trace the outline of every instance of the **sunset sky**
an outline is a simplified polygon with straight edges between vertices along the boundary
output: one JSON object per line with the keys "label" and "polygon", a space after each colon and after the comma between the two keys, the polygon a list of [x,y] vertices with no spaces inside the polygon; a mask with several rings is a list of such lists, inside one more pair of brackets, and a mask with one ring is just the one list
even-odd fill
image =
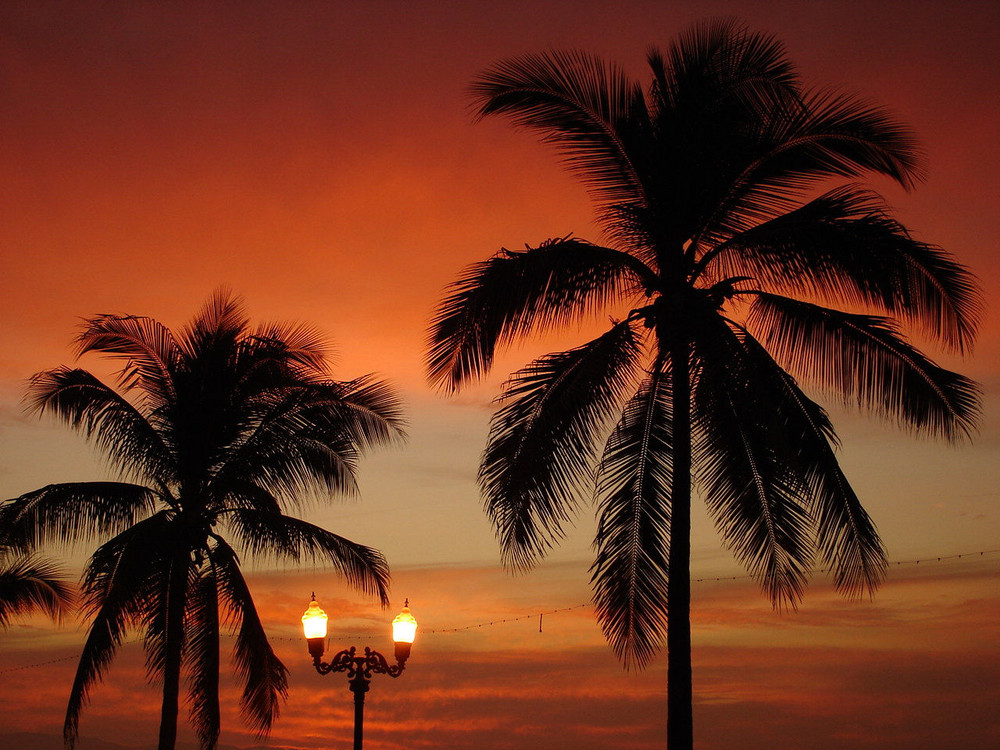
{"label": "sunset sky", "polygon": [[[695,732],[697,748],[969,749],[1000,745],[1000,502],[1000,255],[1000,148],[998,144],[1000,3],[983,2],[667,2],[61,2],[6,0],[0,8],[0,498],[12,497],[49,483],[106,476],[105,466],[65,427],[25,416],[20,405],[26,377],[72,360],[71,341],[81,318],[99,313],[145,314],[181,326],[219,286],[242,295],[254,320],[307,321],[330,334],[341,380],[374,371],[395,383],[406,404],[410,436],[407,448],[381,452],[362,463],[360,500],[315,509],[307,518],[384,552],[393,568],[392,608],[384,612],[325,571],[254,569],[254,591],[266,626],[291,673],[290,697],[268,743],[275,748],[348,747],[352,701],[343,676],[313,674],[297,622],[313,589],[331,618],[334,639],[392,651],[386,624],[407,596],[422,627],[404,676],[375,678],[368,700],[366,748],[541,750],[664,747],[665,661],[638,673],[623,673],[594,623],[587,583],[595,519],[587,508],[564,546],[534,573],[513,579],[499,568],[497,545],[479,504],[475,475],[498,382],[535,354],[584,341],[577,331],[505,355],[490,380],[448,400],[425,385],[421,369],[427,321],[444,288],[464,266],[498,251],[569,234],[600,241],[584,190],[534,138],[499,121],[473,122],[465,90],[476,73],[502,58],[552,49],[583,49],[616,61],[645,81],[644,55],[701,19],[731,15],[784,41],[806,84],[839,87],[889,107],[916,130],[925,153],[928,178],[911,193],[876,183],[916,237],[949,249],[979,277],[988,306],[972,357],[938,359],[983,383],[985,411],[981,432],[971,445],[932,444],[834,407],[844,467],[877,524],[895,564],[874,601],[844,601],[818,575],[798,613],[776,615],[751,580],[705,580],[693,586]],[[0,747],[55,749],[83,628],[31,618],[0,634]],[[127,644],[81,719],[81,750],[156,745],[157,691],[145,684],[139,644]],[[704,517],[695,518],[693,571],[701,580],[742,575]],[[256,745],[226,688],[222,744],[243,749]],[[81,364],[106,374],[99,360]]]}

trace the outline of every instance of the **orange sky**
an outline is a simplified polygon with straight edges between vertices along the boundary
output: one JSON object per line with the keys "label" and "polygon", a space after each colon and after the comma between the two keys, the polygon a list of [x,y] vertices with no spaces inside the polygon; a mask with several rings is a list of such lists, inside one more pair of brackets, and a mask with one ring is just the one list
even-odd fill
{"label": "orange sky", "polygon": [[[617,60],[641,77],[645,51],[706,16],[735,15],[785,41],[806,82],[842,86],[890,107],[918,131],[927,154],[928,180],[910,195],[879,184],[915,235],[952,250],[979,275],[990,304],[1000,290],[995,238],[1000,236],[996,38],[1000,35],[1000,5],[989,2],[862,2],[593,2],[421,3],[417,2],[65,3],[7,1],[0,8],[0,493],[7,498],[51,482],[98,477],[104,470],[71,433],[21,415],[19,399],[27,375],[72,360],[68,345],[80,317],[103,312],[146,314],[181,325],[220,284],[244,295],[254,318],[314,322],[336,341],[341,378],[375,370],[397,383],[409,407],[410,446],[377,455],[363,465],[361,503],[316,510],[309,518],[385,552],[397,571],[393,597],[410,596],[420,619],[440,629],[504,612],[523,614],[584,602],[592,518],[587,511],[551,567],[513,582],[497,572],[497,553],[473,483],[494,387],[488,384],[448,401],[428,390],[421,380],[422,332],[442,289],[464,265],[496,251],[571,233],[597,240],[585,194],[548,150],[500,122],[472,123],[463,91],[474,74],[499,58],[551,48],[583,48]],[[698,750],[727,747],[734,736],[752,747],[774,747],[779,727],[841,747],[914,747],[913,735],[963,730],[951,748],[987,746],[997,730],[987,706],[998,701],[995,686],[976,694],[976,680],[997,663],[996,565],[889,584],[871,605],[844,604],[817,586],[798,616],[777,619],[749,585],[711,590],[695,609]],[[405,706],[372,703],[369,747],[562,748],[570,732],[584,749],[626,737],[630,747],[660,746],[663,733],[663,661],[642,675],[622,675],[585,610],[573,610],[539,640],[504,627],[475,635],[429,637],[399,683],[374,686],[370,697],[410,694]],[[952,365],[985,382],[987,406],[982,433],[971,448],[923,443],[852,415],[839,415],[843,462],[896,560],[1000,548],[1000,414],[1000,323],[991,303],[974,358]],[[58,731],[72,663],[0,675],[0,731]],[[320,747],[300,734],[349,717],[347,687],[309,674],[303,647],[290,640],[284,653],[298,680],[272,745]],[[130,681],[136,668],[126,656],[83,719],[83,735],[141,742],[155,737],[154,694]],[[0,669],[34,662],[40,643],[60,654],[73,654],[81,632],[40,627],[0,634]],[[276,629],[296,619],[314,582],[272,584],[260,578],[262,606]],[[720,575],[735,570],[705,518],[695,528],[695,575]],[[354,608],[369,606],[328,576],[321,595]],[[314,676],[323,726],[311,729],[304,681]],[[224,725],[224,741],[242,747],[252,743],[232,716]],[[493,383],[537,349],[529,347],[505,359]],[[115,700],[135,701],[126,723]]]}

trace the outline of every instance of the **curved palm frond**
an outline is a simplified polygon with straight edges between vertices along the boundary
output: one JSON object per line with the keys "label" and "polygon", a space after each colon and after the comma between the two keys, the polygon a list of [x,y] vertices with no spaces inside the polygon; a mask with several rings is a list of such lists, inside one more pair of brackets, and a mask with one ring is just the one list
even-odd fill
{"label": "curved palm frond", "polygon": [[580,52],[552,52],[547,54],[528,55],[499,62],[476,78],[470,88],[478,117],[501,115],[508,117],[515,125],[541,132],[543,141],[554,144],[563,155],[566,166],[580,175],[599,200],[606,203],[642,202],[642,187],[631,152],[644,140],[649,127],[641,88],[616,67],[605,63],[595,56]]}
{"label": "curved palm frond", "polygon": [[800,600],[813,558],[811,517],[807,508],[807,488],[795,457],[800,447],[791,442],[785,413],[767,390],[760,389],[731,329],[721,318],[714,326],[705,325],[697,347],[699,365],[692,403],[692,420],[697,432],[694,452],[696,469],[704,489],[706,504],[723,539],[761,585],[776,608],[795,607]]}
{"label": "curved palm frond", "polygon": [[211,494],[218,498],[232,492],[241,492],[248,484],[267,489],[277,496],[283,504],[299,507],[306,503],[308,491],[318,487],[330,493],[349,496],[357,493],[356,473],[359,454],[357,446],[344,436],[310,435],[295,429],[279,429],[272,425],[270,429],[259,432],[254,436],[255,445],[245,444],[231,454],[211,479]]}
{"label": "curved palm frond", "polygon": [[200,750],[215,750],[220,732],[219,680],[220,674],[220,618],[218,584],[211,555],[198,574],[191,587],[187,605],[186,660],[188,668],[188,691],[191,723],[199,739]]}
{"label": "curved palm frond", "polygon": [[912,239],[908,231],[889,215],[883,200],[872,192],[851,186],[835,189],[799,207],[726,240],[701,259],[701,266],[714,268],[713,277],[750,276],[772,291],[786,290],[855,305],[869,306],[904,317],[959,352],[969,349],[975,334],[981,309],[975,279],[945,251]]}
{"label": "curved palm frond", "polygon": [[649,51],[647,58],[653,77],[652,99],[656,104],[654,119],[658,124],[664,122],[661,118],[671,112],[680,111],[709,118],[721,109],[738,109],[746,115],[759,115],[771,110],[775,103],[799,99],[798,78],[782,43],[770,35],[753,32],[736,19],[720,19],[694,25],[689,31],[678,36],[665,55],[655,48]]}
{"label": "curved palm frond", "polygon": [[753,329],[765,331],[762,342],[786,368],[836,390],[844,400],[895,420],[918,431],[938,435],[954,441],[972,435],[977,428],[981,391],[973,381],[936,365],[903,339],[897,325],[887,318],[847,313],[775,295],[761,293],[755,297],[748,320]]}
{"label": "curved palm frond", "polygon": [[13,617],[40,611],[58,621],[74,602],[74,595],[62,570],[52,562],[32,555],[11,556],[5,549],[0,556],[0,629],[7,629]]}
{"label": "curved palm frond", "polygon": [[887,557],[874,525],[840,467],[833,449],[836,444],[836,436],[825,410],[805,396],[791,376],[780,368],[763,346],[744,331],[741,340],[746,356],[745,363],[753,373],[754,388],[767,393],[767,401],[773,405],[787,434],[787,442],[795,450],[786,455],[786,462],[798,466],[809,491],[809,506],[816,530],[817,544],[824,560],[833,570],[836,589],[849,596],[872,595],[884,578],[887,567]]}
{"label": "curved palm frond", "polygon": [[369,374],[341,383],[325,383],[321,387],[310,390],[309,408],[330,420],[327,429],[349,437],[362,449],[392,445],[406,438],[405,425],[399,397],[393,387],[387,382]]}
{"label": "curved palm frond", "polygon": [[358,446],[338,428],[349,420],[342,419],[343,403],[337,396],[326,400],[312,399],[300,388],[279,391],[245,416],[240,434],[229,444],[217,467],[212,470],[211,483],[217,496],[227,493],[231,485],[251,483],[270,488],[286,500],[293,501],[301,490],[317,482],[331,492],[351,494],[356,490],[355,475]]}
{"label": "curved palm frond", "polygon": [[790,109],[778,108],[757,125],[758,131],[748,141],[742,168],[732,181],[726,194],[717,201],[713,214],[706,222],[702,231],[706,236],[731,236],[745,230],[754,223],[794,208],[793,199],[804,190],[829,177],[856,177],[866,173],[887,176],[909,190],[921,177],[919,150],[912,132],[885,110],[850,96],[833,92],[820,92],[805,97]]}
{"label": "curved palm frond", "polygon": [[147,317],[104,314],[86,320],[76,341],[78,357],[90,352],[97,352],[116,359],[124,359],[126,363],[119,376],[119,382],[126,391],[139,390],[147,411],[152,412],[164,407],[176,397],[172,375],[182,353],[171,331],[157,320]]}
{"label": "curved palm frond", "polygon": [[331,348],[322,333],[316,327],[300,323],[267,323],[256,327],[241,341],[240,359],[247,359],[252,366],[245,378],[261,370],[266,370],[272,363],[285,372],[291,371],[296,378],[303,380],[324,377],[328,371]]}
{"label": "curved palm frond", "polygon": [[478,473],[485,507],[500,541],[502,558],[507,567],[527,570],[562,534],[562,525],[571,518],[582,490],[592,476],[591,466],[605,423],[622,401],[634,377],[640,343],[631,322],[618,323],[602,336],[576,349],[543,357],[513,375],[498,400],[503,405],[493,417],[488,444]]}
{"label": "curved palm frond", "polygon": [[330,565],[340,573],[348,584],[369,595],[377,595],[383,606],[388,604],[389,569],[386,560],[377,550],[351,541],[308,522],[260,508],[238,507],[226,512],[226,519],[243,545],[253,556],[278,558],[296,562],[307,560]]}
{"label": "curved palm frond", "polygon": [[59,540],[71,542],[94,536],[120,533],[154,510],[158,497],[151,489],[138,485],[115,482],[78,482],[50,485],[0,504],[0,524],[11,538],[19,540],[22,545],[39,544]]}
{"label": "curved palm frond", "polygon": [[301,504],[303,490],[318,484],[330,492],[350,494],[356,491],[355,476],[356,462],[361,452],[377,446],[390,445],[404,439],[403,420],[398,396],[388,384],[371,376],[365,376],[345,383],[327,382],[281,389],[259,403],[244,416],[242,434],[227,447],[226,455],[211,480],[219,493],[225,493],[230,483],[250,482],[276,489],[287,502]]}
{"label": "curved palm frond", "polygon": [[567,323],[597,308],[625,291],[627,285],[641,287],[648,282],[655,282],[649,271],[628,254],[575,239],[567,238],[547,242],[523,252],[505,251],[484,262],[470,265],[437,308],[428,337],[428,375],[432,382],[451,390],[457,390],[466,380],[482,376],[491,366],[496,348],[530,332]]}
{"label": "curved palm frond", "polygon": [[240,572],[238,559],[234,551],[222,540],[216,537],[216,545],[210,553],[217,577],[218,590],[237,625],[234,656],[237,672],[243,685],[241,708],[244,717],[260,737],[266,736],[280,712],[280,700],[287,698],[287,670],[271,647],[261,622],[248,587]]}
{"label": "curved palm frond", "polygon": [[169,479],[175,474],[175,464],[171,449],[150,421],[122,396],[85,370],[61,367],[35,374],[31,379],[27,399],[29,408],[39,414],[51,412],[75,429],[80,430],[127,475],[151,481]]}
{"label": "curved palm frond", "polygon": [[662,373],[656,368],[637,393],[625,406],[622,417],[607,443],[597,476],[597,489],[599,513],[595,561],[590,570],[597,617],[605,637],[626,667],[644,667],[661,646],[666,634],[665,603],[669,579],[669,555],[670,493],[672,469],[672,408]]}
{"label": "curved palm frond", "polygon": [[902,123],[888,110],[856,97],[831,90],[816,90],[807,95],[798,119],[792,120],[774,157],[767,160],[768,179],[800,181],[805,178],[848,177],[867,172],[888,177],[909,190],[922,178],[921,153],[913,130]]}
{"label": "curved palm frond", "polygon": [[232,351],[237,341],[247,331],[249,323],[243,298],[234,294],[226,288],[218,288],[196,316],[183,329],[177,339],[187,361],[205,359],[213,352],[221,352]]}
{"label": "curved palm frond", "polygon": [[91,687],[100,681],[113,660],[129,626],[138,624],[145,616],[145,607],[151,593],[151,588],[162,575],[161,540],[168,531],[172,513],[161,512],[135,524],[99,547],[92,556],[85,569],[82,586],[83,608],[90,618],[90,628],[77,668],[67,707],[63,733],[68,748],[72,749],[78,735],[80,713],[88,701]]}

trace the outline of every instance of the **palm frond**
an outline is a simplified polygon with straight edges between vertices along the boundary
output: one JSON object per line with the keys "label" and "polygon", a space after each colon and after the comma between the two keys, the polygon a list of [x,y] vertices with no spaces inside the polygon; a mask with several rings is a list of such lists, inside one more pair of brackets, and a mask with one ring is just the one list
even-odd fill
{"label": "palm frond", "polygon": [[968,350],[974,338],[981,309],[976,283],[971,274],[942,249],[914,240],[902,225],[890,216],[884,202],[872,192],[852,186],[835,189],[798,208],[752,228],[722,243],[702,259],[702,266],[714,265],[714,277],[751,276],[770,291],[794,291],[845,304],[869,306],[904,318],[958,351]]}
{"label": "palm frond", "polygon": [[207,354],[213,351],[232,351],[235,344],[247,330],[249,323],[245,310],[245,303],[242,297],[233,294],[229,289],[221,288],[213,293],[209,300],[194,318],[183,329],[177,340],[187,360],[204,359]]}
{"label": "palm frond", "polygon": [[251,363],[253,370],[265,369],[268,364],[273,363],[287,370],[289,367],[298,379],[323,378],[329,370],[331,347],[322,333],[315,327],[301,323],[266,323],[255,328],[242,340],[240,356]]}
{"label": "palm frond", "polygon": [[973,381],[935,365],[904,339],[897,325],[883,317],[851,314],[770,294],[759,294],[752,305],[748,321],[753,329],[764,331],[762,341],[784,368],[835,390],[845,401],[895,420],[915,430],[955,440],[971,435],[976,429],[980,405],[980,390]]}
{"label": "palm frond", "polygon": [[161,545],[171,517],[169,513],[161,512],[134,525],[99,547],[91,557],[85,569],[82,586],[83,608],[90,621],[87,639],[79,661],[68,704],[64,726],[64,739],[68,748],[72,748],[78,735],[80,713],[88,701],[91,687],[102,679],[125,635],[128,627],[138,624],[145,614],[144,610],[151,593],[151,588],[161,575]]}
{"label": "palm frond", "polygon": [[792,197],[831,177],[855,178],[865,174],[881,175],[894,180],[909,190],[921,177],[920,152],[912,132],[885,110],[852,96],[829,91],[805,96],[800,102],[777,108],[757,124],[757,131],[747,142],[747,151],[738,174],[734,174],[725,195],[718,198],[712,215],[705,223],[703,235],[730,236],[746,229],[753,220],[771,217],[790,209]]}
{"label": "palm frond", "polygon": [[361,450],[396,444],[406,438],[405,427],[401,401],[394,388],[387,382],[372,375],[365,375],[344,383],[326,383],[322,387],[309,392],[311,404],[307,407],[332,419],[327,429],[336,430],[352,439]]}
{"label": "palm frond", "polygon": [[249,486],[255,486],[268,492],[279,498],[282,504],[300,507],[316,488],[335,495],[353,495],[357,493],[356,473],[359,454],[358,448],[348,437],[341,434],[308,434],[303,431],[292,414],[287,424],[279,426],[274,423],[254,434],[252,441],[233,449],[211,480],[211,493],[217,498],[235,492],[244,492]]}
{"label": "palm frond", "polygon": [[607,443],[598,474],[599,514],[595,561],[590,570],[597,616],[606,639],[626,667],[644,667],[660,648],[666,635],[666,604],[669,578],[668,555],[669,551],[670,493],[672,466],[672,408],[662,374],[657,367],[625,407],[622,417]]}
{"label": "palm frond", "polygon": [[234,657],[237,673],[243,685],[241,708],[244,718],[260,737],[266,736],[280,712],[280,700],[287,698],[287,670],[271,647],[261,622],[248,587],[240,571],[237,555],[223,540],[216,538],[217,545],[210,554],[217,573],[219,592],[237,624]]}
{"label": "palm frond", "polygon": [[90,629],[80,657],[71,690],[64,721],[63,734],[65,744],[68,750],[73,750],[79,733],[79,721],[82,710],[89,701],[90,690],[94,683],[101,681],[105,672],[110,665],[125,634],[127,614],[121,610],[120,602],[109,601],[91,620]]}
{"label": "palm frond", "polygon": [[191,722],[199,739],[200,750],[215,750],[220,732],[219,680],[220,672],[220,661],[218,584],[210,556],[206,564],[199,572],[191,587],[187,605],[186,659],[188,666],[188,687]]}
{"label": "palm frond", "polygon": [[772,407],[786,436],[784,460],[799,471],[808,489],[808,504],[817,536],[817,545],[825,563],[832,569],[837,589],[848,596],[871,595],[885,577],[887,558],[875,526],[840,467],[834,449],[837,439],[825,410],[805,396],[793,378],[780,367],[757,341],[744,332],[741,340],[745,357],[744,362],[752,376],[754,387]]}
{"label": "palm frond", "polygon": [[700,114],[708,118],[722,110],[739,110],[746,116],[759,117],[772,110],[776,103],[799,99],[799,80],[782,43],[772,36],[752,31],[734,19],[719,19],[697,24],[676,39],[666,55],[655,49],[650,50],[646,57],[653,75],[652,99],[656,104],[654,119],[659,124],[673,113]]}
{"label": "palm frond", "polygon": [[0,557],[0,629],[7,629],[13,617],[40,611],[58,621],[74,602],[74,595],[63,571],[52,562],[32,555],[11,556],[7,552]]}
{"label": "palm frond", "polygon": [[528,569],[563,534],[562,525],[572,517],[580,494],[591,479],[596,444],[610,415],[617,409],[633,379],[640,350],[637,334],[629,322],[619,323],[602,336],[576,349],[542,357],[518,372],[508,381],[499,400],[503,405],[493,417],[488,443],[478,475],[485,507],[500,541],[502,558],[506,566],[516,569]]}
{"label": "palm frond", "polygon": [[881,175],[894,180],[906,189],[912,188],[922,177],[921,155],[917,140],[912,130],[903,124],[888,110],[856,97],[831,90],[817,90],[807,96],[802,116],[786,136],[788,142],[779,149],[781,155],[770,165],[772,170],[777,163],[795,172],[797,177],[805,175],[850,177],[865,172]]}
{"label": "palm frond", "polygon": [[45,543],[54,540],[72,542],[88,538],[119,533],[155,510],[157,495],[148,488],[137,485],[115,482],[77,482],[50,485],[0,504],[0,525],[10,537],[19,541],[21,547]]}
{"label": "palm frond", "polygon": [[448,296],[441,302],[434,316],[427,341],[429,348],[427,363],[429,380],[438,385],[454,391],[469,379],[481,377],[491,366],[496,348],[531,332],[565,324],[599,308],[624,290],[624,283],[641,286],[650,273],[628,254],[575,239],[565,238],[547,242],[523,252],[504,251],[491,259],[468,267],[461,278],[450,287]]}
{"label": "palm frond", "polygon": [[799,603],[813,558],[813,538],[806,485],[795,461],[789,460],[798,448],[790,442],[781,404],[758,388],[732,329],[720,318],[714,326],[704,325],[696,347],[699,365],[692,408],[693,424],[696,430],[695,463],[709,510],[724,541],[758,581],[778,609]]}
{"label": "palm frond", "polygon": [[377,595],[383,607],[388,604],[389,568],[382,554],[374,549],[351,541],[310,523],[263,509],[242,507],[233,509],[226,514],[227,521],[235,531],[242,545],[254,556],[298,562],[306,561],[330,565],[342,575],[348,584],[369,595]]}
{"label": "palm frond", "polygon": [[86,320],[76,341],[78,356],[94,351],[115,359],[125,359],[125,365],[119,376],[119,382],[126,391],[139,389],[144,405],[149,412],[161,409],[176,397],[172,374],[179,361],[181,353],[173,334],[166,326],[149,317],[104,314]]}
{"label": "palm frond", "polygon": [[118,468],[128,476],[155,482],[168,480],[174,475],[175,467],[170,448],[148,419],[122,396],[85,370],[62,367],[35,374],[31,379],[27,396],[29,409],[38,413],[52,413],[93,441],[99,449],[110,457]]}
{"label": "palm frond", "polygon": [[554,144],[563,155],[565,166],[581,175],[599,201],[606,202],[642,202],[641,186],[633,159],[649,130],[641,87],[630,80],[622,70],[586,53],[570,51],[528,55],[499,62],[478,76],[469,88],[478,116],[501,115],[509,118],[515,125],[539,132],[543,141]]}
{"label": "palm frond", "polygon": [[404,422],[397,394],[388,384],[371,376],[364,376],[345,383],[332,382],[298,386],[279,390],[270,399],[264,399],[244,416],[241,434],[228,445],[222,462],[214,471],[212,482],[217,494],[228,492],[231,483],[253,483],[279,493],[284,502],[299,506],[306,492],[317,487],[333,493],[353,494],[356,490],[356,465],[361,453],[377,446],[390,445],[405,439]]}

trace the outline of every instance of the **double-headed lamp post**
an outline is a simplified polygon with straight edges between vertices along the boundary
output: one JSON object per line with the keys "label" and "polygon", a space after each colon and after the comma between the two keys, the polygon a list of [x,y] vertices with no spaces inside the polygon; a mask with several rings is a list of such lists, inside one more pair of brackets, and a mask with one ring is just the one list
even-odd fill
{"label": "double-headed lamp post", "polygon": [[363,736],[364,694],[368,691],[372,673],[386,674],[393,678],[400,676],[409,657],[417,626],[417,622],[410,612],[407,599],[401,612],[392,620],[392,625],[396,664],[390,666],[382,654],[365,646],[364,655],[358,655],[354,646],[340,651],[328,662],[321,661],[325,650],[328,616],[319,606],[313,593],[309,607],[302,617],[303,628],[315,669],[319,674],[324,675],[334,672],[347,672],[350,690],[354,693],[355,714],[354,731],[354,750],[362,750]]}

